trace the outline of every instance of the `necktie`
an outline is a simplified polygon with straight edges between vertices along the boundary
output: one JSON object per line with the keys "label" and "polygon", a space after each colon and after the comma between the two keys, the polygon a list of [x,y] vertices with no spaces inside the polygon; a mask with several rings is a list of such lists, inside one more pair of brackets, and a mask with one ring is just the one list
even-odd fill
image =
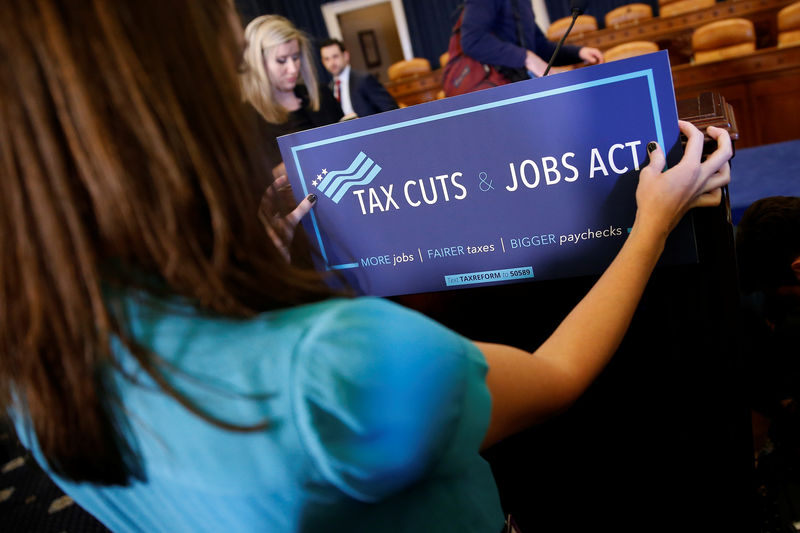
{"label": "necktie", "polygon": [[341,102],[340,87],[340,80],[336,78],[335,83],[335,98],[339,101]]}

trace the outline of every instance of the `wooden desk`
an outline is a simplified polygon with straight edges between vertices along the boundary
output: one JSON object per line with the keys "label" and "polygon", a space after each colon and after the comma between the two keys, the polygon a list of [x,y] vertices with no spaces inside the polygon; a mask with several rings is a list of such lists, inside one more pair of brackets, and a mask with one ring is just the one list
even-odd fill
{"label": "wooden desk", "polygon": [[679,65],[672,68],[673,79],[677,101],[694,97],[704,92],[711,91],[720,93],[735,110],[739,133],[738,147],[756,146],[800,138],[800,57],[800,46],[780,49],[774,48],[759,50],[752,54],[723,61],[698,65]]}
{"label": "wooden desk", "polygon": [[567,42],[577,45],[597,47],[604,50],[616,45],[635,40],[647,40],[656,42],[660,49],[668,49],[672,65],[688,63],[691,57],[691,35],[696,28],[705,24],[727,18],[740,17],[750,19],[755,25],[757,37],[757,48],[774,47],[777,41],[777,11],[797,0],[727,0],[705,9],[669,17],[657,17],[631,24],[568,37]]}
{"label": "wooden desk", "polygon": [[403,104],[409,106],[437,99],[438,94],[442,89],[442,80],[443,70],[440,68],[428,73],[406,77],[383,84],[388,91],[395,99],[399,104]]}

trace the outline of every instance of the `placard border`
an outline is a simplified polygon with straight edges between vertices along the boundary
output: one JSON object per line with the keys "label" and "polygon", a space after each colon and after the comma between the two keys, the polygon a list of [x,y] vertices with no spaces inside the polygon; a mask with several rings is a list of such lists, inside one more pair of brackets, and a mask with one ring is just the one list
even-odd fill
{"label": "placard border", "polygon": [[[291,151],[303,190],[304,198],[309,193],[298,157],[299,151],[384,132],[436,121],[486,110],[525,102],[562,94],[630,80],[643,77],[647,78],[654,123],[658,142],[660,146],[665,147],[653,72],[651,68],[561,87],[513,97],[454,110],[386,125],[303,144],[291,147]],[[325,263],[326,270],[337,270],[359,268],[358,262],[333,265],[329,264],[318,223],[312,209],[310,213],[312,226],[318,242],[320,253]]]}

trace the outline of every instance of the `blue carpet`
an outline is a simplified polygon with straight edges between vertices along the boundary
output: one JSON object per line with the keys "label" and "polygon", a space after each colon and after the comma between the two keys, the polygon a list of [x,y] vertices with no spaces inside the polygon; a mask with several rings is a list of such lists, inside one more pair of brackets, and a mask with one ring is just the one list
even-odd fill
{"label": "blue carpet", "polygon": [[790,141],[736,150],[735,156],[731,163],[731,182],[729,187],[733,225],[737,224],[746,208],[756,200],[771,196],[800,196],[800,139]]}

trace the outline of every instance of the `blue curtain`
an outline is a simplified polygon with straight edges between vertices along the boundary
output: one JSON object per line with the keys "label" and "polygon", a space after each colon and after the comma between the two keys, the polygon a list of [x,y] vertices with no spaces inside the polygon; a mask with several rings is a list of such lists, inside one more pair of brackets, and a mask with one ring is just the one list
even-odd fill
{"label": "blue curtain", "polygon": [[[452,15],[463,0],[403,0],[404,9],[407,20],[414,57],[426,57],[434,68],[438,67],[438,57],[447,50],[451,29],[454,22]],[[234,0],[245,25],[254,18],[263,14],[278,14],[287,17],[297,26],[316,39],[321,40],[328,37],[321,9],[324,0]]]}
{"label": "blue curtain", "polygon": [[455,22],[454,13],[463,0],[437,0],[433,1],[421,0],[403,0],[403,5],[408,25],[414,56],[427,58],[431,63],[432,68],[439,68],[439,56],[447,50],[452,27]]}
{"label": "blue curtain", "polygon": [[297,26],[315,39],[326,39],[328,35],[320,6],[325,2],[321,0],[235,0],[235,4],[241,15],[245,25],[258,16],[265,14],[276,14],[284,16],[289,19]]}

